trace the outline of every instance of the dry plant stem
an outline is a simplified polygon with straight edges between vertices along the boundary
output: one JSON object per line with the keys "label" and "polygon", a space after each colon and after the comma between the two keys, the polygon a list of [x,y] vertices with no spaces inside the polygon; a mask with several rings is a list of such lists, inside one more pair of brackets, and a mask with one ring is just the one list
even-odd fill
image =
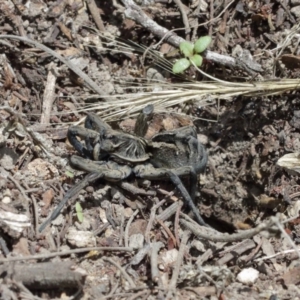
{"label": "dry plant stem", "polygon": [[167,299],[171,299],[170,294],[171,293],[175,291],[178,278],[180,270],[181,265],[183,260],[184,253],[186,249],[186,245],[189,238],[190,234],[188,231],[184,231],[180,246],[177,259],[175,265],[171,280],[169,286],[169,290],[168,294]]}
{"label": "dry plant stem", "polygon": [[109,258],[105,257],[102,258],[102,259],[107,262],[111,263],[112,264],[119,269],[122,274],[124,277],[128,282],[132,288],[135,288],[136,286],[132,279],[131,278],[121,266],[113,260]]}
{"label": "dry plant stem", "polygon": [[150,243],[150,232],[153,225],[153,223],[155,219],[156,215],[156,211],[160,206],[166,202],[166,200],[164,199],[157,204],[152,207],[150,217],[146,228],[145,235],[145,239],[147,243]]}
{"label": "dry plant stem", "polygon": [[19,182],[14,179],[11,175],[8,175],[7,178],[13,182],[17,188],[21,193],[24,198],[25,198],[28,203],[30,203],[30,199],[26,194],[23,188],[19,183]]}
{"label": "dry plant stem", "polygon": [[53,104],[55,99],[55,86],[57,77],[56,74],[56,67],[54,63],[50,63],[50,65],[48,73],[47,80],[45,88],[43,97],[42,112],[40,123],[43,124],[48,125],[50,122],[50,117],[52,109]]}
{"label": "dry plant stem", "polygon": [[161,225],[168,235],[172,240],[175,247],[178,245],[176,241],[176,239],[169,228],[168,229],[167,225],[164,225],[166,224],[158,219],[155,220]]}
{"label": "dry plant stem", "polygon": [[180,220],[180,222],[185,228],[189,230],[195,235],[200,238],[215,242],[233,242],[251,238],[255,235],[259,233],[264,230],[266,230],[271,227],[275,224],[275,217],[273,217],[266,223],[262,223],[253,229],[247,230],[233,234],[229,235],[227,234],[221,233],[210,228],[200,226],[185,214],[181,213],[180,215],[185,218]]}
{"label": "dry plant stem", "polygon": [[[35,233],[37,237],[39,233],[38,230],[39,219],[38,218],[39,214],[38,216],[38,207],[37,202],[34,196],[35,195],[31,195],[32,202],[33,206],[34,217]],[[29,189],[29,187],[26,182],[23,182],[23,184],[28,191]],[[26,193],[25,189],[24,192],[25,193]]]}
{"label": "dry plant stem", "polygon": [[249,239],[247,239],[234,246],[229,253],[227,253],[221,258],[217,261],[217,263],[219,266],[223,265],[227,263],[233,259],[238,257],[242,255],[245,252],[254,248],[255,248],[256,245],[253,240]]}
{"label": "dry plant stem", "polygon": [[[180,43],[184,42],[185,40],[174,33],[159,25],[148,16],[143,11],[133,0],[121,0],[126,8],[124,13],[127,18],[131,19],[140,24],[145,28],[160,38],[164,38],[166,42],[170,43],[173,47],[179,48]],[[207,59],[217,63],[223,65],[231,67],[237,67],[241,68],[244,67],[238,63],[234,58],[216,53],[208,50],[203,54]],[[248,68],[243,68],[246,72]]]}
{"label": "dry plant stem", "polygon": [[76,66],[72,63],[51,49],[33,40],[29,39],[25,37],[10,35],[0,35],[0,39],[11,39],[24,42],[24,43],[35,46],[35,47],[40,49],[51,55],[56,58],[64,64],[81,78],[82,78],[89,88],[96,92],[101,96],[103,96],[103,100],[105,100],[104,96],[105,96],[104,92],[100,89],[98,85]]}
{"label": "dry plant stem", "polygon": [[295,251],[297,254],[299,250],[300,252],[300,247],[298,248],[296,249],[298,250],[291,249],[293,250],[287,250],[280,252],[276,253],[272,255],[267,256],[260,258],[255,259],[254,261],[262,261],[274,258],[275,257],[282,255],[294,253]]}
{"label": "dry plant stem", "polygon": [[45,254],[37,255],[33,255],[22,257],[11,257],[4,259],[0,259],[0,263],[3,263],[17,261],[38,260],[43,260],[55,257],[66,256],[68,255],[82,253],[92,251],[113,251],[128,252],[132,252],[134,248],[124,247],[86,247],[88,248],[75,249],[66,251],[56,252]]}
{"label": "dry plant stem", "polygon": [[87,4],[90,12],[100,32],[105,32],[105,28],[102,20],[101,17],[99,10],[94,0],[85,0],[85,1]]}
{"label": "dry plant stem", "polygon": [[127,223],[127,224],[125,229],[124,238],[125,247],[128,247],[129,243],[129,232],[130,226],[135,216],[138,214],[139,210],[136,210],[131,216]]}
{"label": "dry plant stem", "polygon": [[177,5],[181,13],[183,22],[185,26],[185,36],[187,41],[190,41],[190,37],[189,35],[191,30],[190,27],[188,18],[186,13],[185,8],[181,1],[182,0],[174,0],[174,1]]}
{"label": "dry plant stem", "polygon": [[156,242],[151,244],[151,249],[150,254],[151,260],[150,258],[151,264],[151,277],[153,282],[160,283],[160,277],[158,267],[158,253],[163,246],[164,248],[164,244],[161,242]]}
{"label": "dry plant stem", "polygon": [[175,235],[178,248],[180,246],[179,233],[179,216],[181,211],[182,205],[179,205],[176,211],[174,223],[174,227]]}
{"label": "dry plant stem", "polygon": [[300,252],[299,250],[293,241],[290,237],[286,232],[283,227],[278,220],[277,218],[275,221],[275,223],[281,232],[283,236],[287,239],[293,248],[296,252],[299,258],[300,258]]}
{"label": "dry plant stem", "polygon": [[262,245],[263,241],[261,240],[260,242],[254,250],[244,259],[243,258],[243,262],[247,263],[248,262],[257,254]]}
{"label": "dry plant stem", "polygon": [[[136,293],[136,294],[129,298],[127,299],[129,300],[140,299],[144,300],[142,299],[148,299],[148,295],[149,296],[151,292],[149,291],[142,291],[138,293]],[[141,298],[141,296],[145,295],[144,296],[146,297]]]}
{"label": "dry plant stem", "polygon": [[179,201],[174,203],[167,208],[160,214],[157,217],[158,220],[164,221],[168,219],[175,214],[177,210],[179,205],[183,206],[183,202],[181,201]]}

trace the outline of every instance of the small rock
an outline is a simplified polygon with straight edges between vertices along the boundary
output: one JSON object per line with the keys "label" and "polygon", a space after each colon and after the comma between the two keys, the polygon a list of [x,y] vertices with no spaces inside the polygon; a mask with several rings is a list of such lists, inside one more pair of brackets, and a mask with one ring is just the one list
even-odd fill
{"label": "small rock", "polygon": [[135,249],[139,249],[143,248],[144,241],[144,237],[143,235],[139,233],[140,234],[134,234],[130,236],[129,243],[129,247],[131,247]]}
{"label": "small rock", "polygon": [[163,265],[166,266],[172,265],[173,264],[177,261],[178,255],[178,250],[174,248],[174,249],[166,251],[166,252],[162,254],[161,259],[163,261]]}
{"label": "small rock", "polygon": [[291,9],[291,13],[295,15],[296,17],[300,17],[300,6],[296,6]]}
{"label": "small rock", "polygon": [[2,203],[7,204],[9,204],[11,202],[11,198],[7,196],[4,196],[2,200]]}
{"label": "small rock", "polygon": [[252,268],[245,268],[247,269],[243,269],[237,276],[237,280],[242,283],[245,284],[250,285],[254,284],[256,280],[257,280],[259,276],[259,272],[256,269]]}
{"label": "small rock", "polygon": [[66,235],[66,240],[67,238],[68,243],[79,248],[82,247],[95,247],[96,245],[96,239],[92,232],[88,231],[77,231],[76,228],[72,227],[70,227]]}

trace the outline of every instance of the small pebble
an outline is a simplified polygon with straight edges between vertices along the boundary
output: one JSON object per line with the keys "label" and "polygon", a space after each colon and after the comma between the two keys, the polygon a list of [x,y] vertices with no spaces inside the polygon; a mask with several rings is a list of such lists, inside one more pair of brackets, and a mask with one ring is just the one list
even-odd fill
{"label": "small pebble", "polygon": [[237,276],[237,280],[242,283],[245,284],[250,285],[254,284],[256,280],[257,280],[259,276],[259,272],[256,269],[252,268],[245,268],[247,269],[243,269]]}

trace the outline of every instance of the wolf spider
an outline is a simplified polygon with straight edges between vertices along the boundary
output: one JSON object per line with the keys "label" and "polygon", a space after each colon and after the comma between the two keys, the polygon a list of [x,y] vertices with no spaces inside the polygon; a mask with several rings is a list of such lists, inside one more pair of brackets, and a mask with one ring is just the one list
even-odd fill
{"label": "wolf spider", "polygon": [[[157,134],[149,140],[143,139],[148,127],[148,122],[153,112],[153,105],[148,105],[143,110],[138,117],[135,127],[135,135],[114,130],[98,116],[92,113],[87,115],[84,128],[79,126],[71,126],[68,131],[68,139],[73,146],[81,156],[73,155],[70,159],[71,164],[77,168],[89,173],[82,181],[67,192],[62,201],[53,212],[49,219],[40,226],[40,232],[53,220],[58,216],[61,210],[67,201],[78,192],[89,184],[97,179],[102,178],[108,181],[118,183],[122,182],[132,174],[138,178],[142,178],[150,180],[170,180],[175,185],[194,214],[198,223],[207,226],[200,215],[193,201],[195,197],[197,184],[197,176],[205,167],[207,163],[207,153],[204,147],[198,140],[195,128],[191,126],[187,126]],[[187,191],[180,178],[190,176],[190,192]],[[134,187],[136,193],[150,195],[143,190]],[[85,146],[77,139],[79,137],[85,140]]]}

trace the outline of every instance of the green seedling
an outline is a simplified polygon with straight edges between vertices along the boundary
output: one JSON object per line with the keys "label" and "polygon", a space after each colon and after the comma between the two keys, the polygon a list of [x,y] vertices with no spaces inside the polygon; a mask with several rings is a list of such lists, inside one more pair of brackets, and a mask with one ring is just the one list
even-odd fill
{"label": "green seedling", "polygon": [[77,216],[78,221],[81,223],[83,222],[83,211],[81,206],[79,202],[76,202],[75,208]]}
{"label": "green seedling", "polygon": [[179,59],[173,66],[172,70],[174,74],[178,74],[183,72],[187,69],[194,63],[197,67],[201,67],[203,61],[203,57],[200,54],[206,50],[209,45],[211,41],[211,37],[209,36],[205,36],[200,38],[193,44],[189,42],[182,42],[180,45],[180,50],[181,52],[184,56],[184,58]]}

